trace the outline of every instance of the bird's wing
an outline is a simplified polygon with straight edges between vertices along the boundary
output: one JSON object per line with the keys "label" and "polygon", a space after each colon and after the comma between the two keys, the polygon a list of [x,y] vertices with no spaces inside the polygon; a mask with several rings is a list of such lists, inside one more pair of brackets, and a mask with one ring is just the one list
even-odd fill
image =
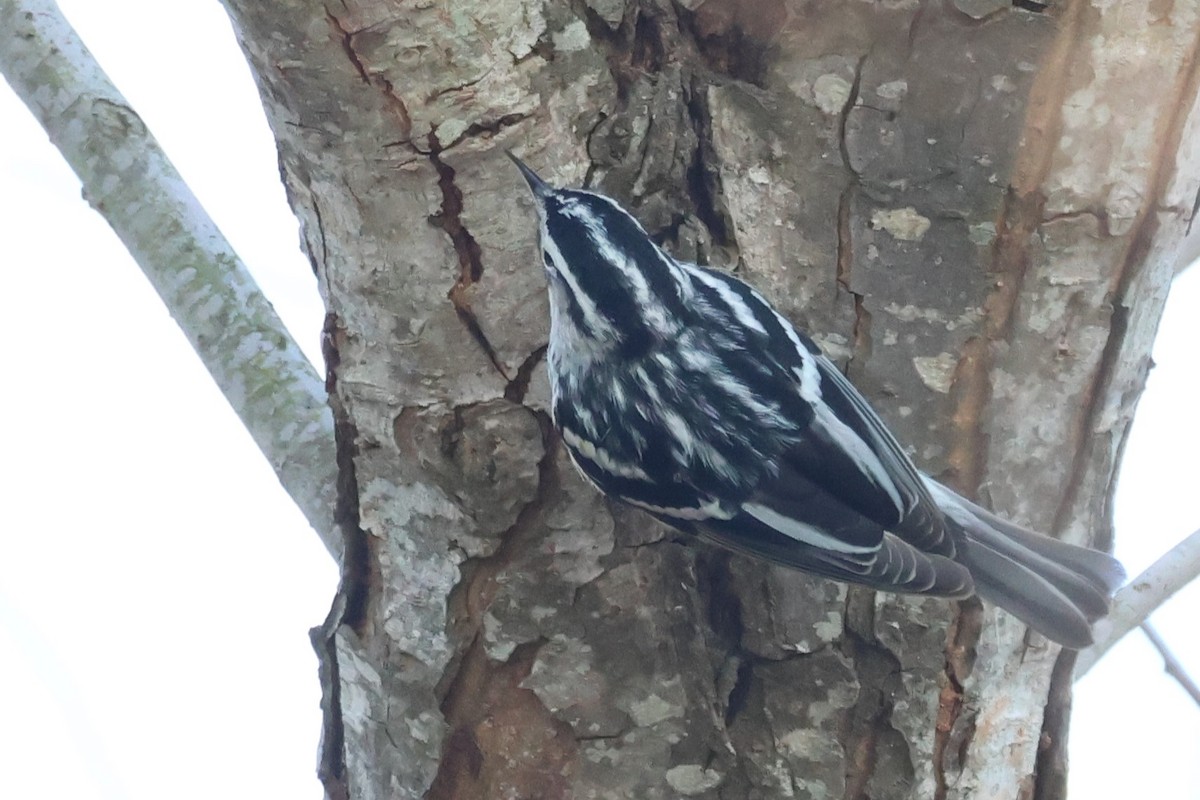
{"label": "bird's wing", "polygon": [[[745,336],[745,359],[773,359],[813,412],[802,439],[783,453],[779,479],[760,487],[753,502],[784,518],[797,512],[793,498],[800,490],[795,484],[800,478],[816,490],[809,507],[831,500],[853,511],[921,551],[952,557],[956,549],[942,514],[913,463],[863,396],[807,336],[797,330],[752,287],[726,273],[692,266],[691,270],[705,286],[716,288],[705,300],[727,307],[729,318],[753,323],[738,326]],[[864,531],[851,527],[839,535],[847,536],[847,545],[866,546],[872,543]],[[875,534],[875,544],[883,546],[882,532]],[[813,519],[796,519],[798,524],[813,525]],[[820,518],[820,512],[810,511],[808,515]]]}
{"label": "bird's wing", "polygon": [[815,480],[833,496],[850,505],[919,549],[948,556],[954,556],[955,544],[947,529],[943,514],[908,456],[867,401],[831,361],[818,353],[814,353],[821,378],[821,402],[810,429],[812,436],[785,456],[797,469]]}
{"label": "bird's wing", "polygon": [[[974,591],[970,571],[945,555],[923,551],[837,500],[824,487],[785,466],[781,474],[761,487],[731,519],[710,518],[689,526],[704,538],[726,548],[829,577],[886,590],[963,598]],[[677,526],[689,529],[688,525],[667,519]]]}

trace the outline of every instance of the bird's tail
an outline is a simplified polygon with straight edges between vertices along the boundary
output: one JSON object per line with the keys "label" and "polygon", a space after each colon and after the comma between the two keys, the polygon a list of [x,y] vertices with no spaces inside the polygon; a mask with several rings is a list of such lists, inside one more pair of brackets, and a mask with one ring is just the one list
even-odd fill
{"label": "bird's tail", "polygon": [[949,518],[962,529],[966,544],[960,560],[970,569],[980,596],[1004,609],[1049,638],[1069,647],[1080,649],[1092,643],[1091,623],[1108,613],[1113,595],[1126,579],[1120,563],[1107,554],[1062,542],[1033,532],[1005,520],[958,495],[942,485],[927,479],[932,495]]}

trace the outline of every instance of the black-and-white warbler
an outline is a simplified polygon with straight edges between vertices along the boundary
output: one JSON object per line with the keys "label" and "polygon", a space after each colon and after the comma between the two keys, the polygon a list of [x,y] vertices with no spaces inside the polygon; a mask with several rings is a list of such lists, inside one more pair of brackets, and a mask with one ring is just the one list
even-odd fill
{"label": "black-and-white warbler", "polygon": [[1091,622],[1106,613],[1125,572],[1112,557],[1036,534],[1003,520],[918,471],[870,405],[808,337],[798,331],[747,284],[723,272],[677,261],[655,245],[637,221],[611,199],[591,192],[553,188],[510,153],[532,191],[540,220],[540,239],[550,299],[551,329],[547,355],[555,423],[576,466],[602,492],[645,510],[674,527],[730,549],[824,576],[890,591],[960,598],[978,592],[1052,639],[1075,648],[1091,643]]}

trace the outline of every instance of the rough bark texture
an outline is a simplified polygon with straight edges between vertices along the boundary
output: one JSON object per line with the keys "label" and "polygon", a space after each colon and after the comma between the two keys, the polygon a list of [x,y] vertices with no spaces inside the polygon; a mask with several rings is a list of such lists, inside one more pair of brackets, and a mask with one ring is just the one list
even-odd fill
{"label": "rough bark texture", "polygon": [[264,3],[226,0],[258,80],[280,145],[282,170],[327,301],[331,385],[338,424],[347,561],[340,601],[316,639],[324,658],[327,723],[321,774],[331,797],[382,798],[847,798],[1054,797],[1060,795],[1070,666],[1053,647],[994,609],[851,590],[691,545],[638,514],[607,505],[569,469],[547,417],[544,365],[547,316],[531,206],[500,150],[513,147],[548,180],[593,186],[624,200],[676,253],[740,270],[838,359],[928,470],[1020,521],[1078,542],[1105,531],[1115,461],[1148,364],[1148,349],[1197,195],[1196,142],[1196,3],[1060,2],[1041,12],[998,2],[719,0]]}

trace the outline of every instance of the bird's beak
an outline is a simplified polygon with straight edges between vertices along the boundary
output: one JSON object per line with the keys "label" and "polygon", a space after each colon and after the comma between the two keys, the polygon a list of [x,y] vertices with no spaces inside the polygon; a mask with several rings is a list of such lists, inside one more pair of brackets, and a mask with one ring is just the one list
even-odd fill
{"label": "bird's beak", "polygon": [[510,151],[504,151],[520,171],[527,183],[534,196],[540,199],[545,197],[552,192],[552,187],[544,181],[530,168]]}

